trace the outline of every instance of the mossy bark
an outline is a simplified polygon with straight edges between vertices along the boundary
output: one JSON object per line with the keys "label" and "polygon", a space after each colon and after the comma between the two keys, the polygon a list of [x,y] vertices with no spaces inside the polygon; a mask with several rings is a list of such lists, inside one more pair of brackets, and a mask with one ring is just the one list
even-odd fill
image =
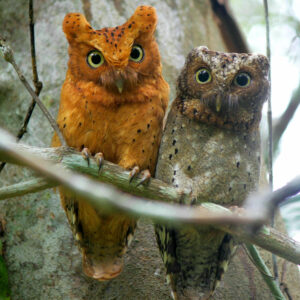
{"label": "mossy bark", "polygon": [[[98,282],[83,275],[81,267],[81,258],[74,241],[57,194],[53,189],[0,203],[0,218],[5,220],[6,226],[3,241],[5,245],[5,259],[8,269],[13,299],[170,299],[169,290],[165,282],[163,265],[156,246],[152,225],[142,220],[139,224],[136,236],[126,257],[125,269],[119,277],[109,282]],[[80,0],[44,1],[35,1],[37,63],[40,79],[45,84],[40,98],[55,116],[58,108],[60,90],[67,67],[67,43],[62,31],[61,24],[65,14],[69,12],[79,12],[88,14],[89,21],[96,28],[121,24],[131,15],[140,2],[136,0],[118,1]],[[171,0],[165,1],[152,0],[145,3],[156,7],[159,19],[156,35],[161,52],[164,75],[171,87],[171,101],[175,94],[175,82],[186,55],[196,45],[207,45],[210,49],[226,50],[225,46],[208,0],[196,1]],[[15,58],[29,80],[31,76],[30,51],[28,24],[28,0],[0,1],[0,30],[15,51]],[[243,252],[239,251],[214,299],[272,299],[258,272]],[[11,67],[4,60],[0,60],[0,125],[16,134],[31,100]],[[37,106],[34,112],[27,133],[22,140],[29,144],[39,146],[49,146],[52,135],[52,130]],[[0,185],[16,183],[30,178],[32,172],[9,164],[0,175]],[[294,299],[300,294],[298,276],[296,266],[288,264],[285,281]],[[268,265],[271,260],[268,253],[266,257]]]}

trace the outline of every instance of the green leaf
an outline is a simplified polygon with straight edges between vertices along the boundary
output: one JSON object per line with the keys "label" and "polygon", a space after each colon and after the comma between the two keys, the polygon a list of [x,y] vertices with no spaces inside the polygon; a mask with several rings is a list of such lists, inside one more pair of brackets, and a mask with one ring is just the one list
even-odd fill
{"label": "green leaf", "polygon": [[9,300],[10,298],[10,291],[8,277],[8,273],[5,264],[4,260],[1,254],[2,254],[2,243],[0,240],[0,300]]}
{"label": "green leaf", "polygon": [[292,197],[286,200],[280,205],[281,207],[286,206],[292,204],[299,204],[300,206],[300,195],[299,195]]}

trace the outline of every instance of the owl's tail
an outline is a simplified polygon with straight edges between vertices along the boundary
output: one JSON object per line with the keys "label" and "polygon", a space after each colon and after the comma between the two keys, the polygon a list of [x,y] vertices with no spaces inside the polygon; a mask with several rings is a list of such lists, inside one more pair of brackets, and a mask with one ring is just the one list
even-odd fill
{"label": "owl's tail", "polygon": [[85,253],[83,253],[82,261],[83,269],[84,273],[88,276],[100,281],[103,281],[112,279],[118,276],[121,272],[123,268],[123,258],[121,257],[109,257],[111,258],[104,257],[100,257],[88,255]]}
{"label": "owl's tail", "polygon": [[211,229],[208,227],[202,227],[199,229],[188,227],[183,227],[179,229],[167,228],[163,226],[157,225],[156,232],[158,244],[167,272],[167,281],[171,288],[171,293],[174,300],[205,300],[210,299],[217,286],[226,270],[234,248],[234,242],[232,237],[220,231]]}
{"label": "owl's tail", "polygon": [[[136,221],[123,215],[103,215],[99,217],[98,222],[94,221],[95,224],[86,224],[83,228],[83,242],[81,245],[79,240],[79,247],[82,253],[82,264],[84,273],[90,277],[100,281],[110,280],[118,276],[121,272],[123,268],[124,260],[123,258],[133,238],[133,234],[135,230]],[[86,240],[84,240],[84,236],[86,236]]]}
{"label": "owl's tail", "polygon": [[97,210],[87,203],[74,195],[64,191],[61,188],[60,192],[62,205],[66,213],[75,239],[82,254],[82,264],[84,273],[90,277],[100,281],[109,280],[118,276],[121,272],[123,268],[123,257],[132,240],[136,225],[136,220],[125,215],[121,214],[105,214]]}

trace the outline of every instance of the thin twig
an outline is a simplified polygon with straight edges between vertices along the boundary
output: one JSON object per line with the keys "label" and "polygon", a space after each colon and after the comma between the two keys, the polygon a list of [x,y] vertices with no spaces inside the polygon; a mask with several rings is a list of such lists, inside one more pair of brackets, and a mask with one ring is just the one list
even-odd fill
{"label": "thin twig", "polygon": [[[245,209],[251,211],[256,214],[260,214],[266,218],[271,218],[274,214],[277,208],[285,201],[289,201],[289,198],[296,195],[300,192],[300,176],[297,176],[292,180],[284,186],[274,191],[267,191],[258,193],[254,193],[247,197],[244,205]],[[255,231],[255,228],[252,229]]]}
{"label": "thin twig", "polygon": [[[33,81],[35,88],[35,92],[38,97],[43,87],[41,80],[40,82],[39,79],[37,69],[36,55],[35,46],[35,21],[34,17],[33,0],[29,0],[29,27],[30,37],[31,51],[32,69],[33,77]],[[27,126],[30,120],[33,111],[35,107],[36,103],[34,99],[32,99],[32,101],[28,109],[26,116],[24,120],[23,126],[18,133],[17,137],[17,141],[19,141],[23,136],[27,130]]]}
{"label": "thin twig", "polygon": [[258,251],[255,246],[247,243],[245,243],[249,255],[255,263],[255,265],[260,272],[264,280],[268,286],[272,294],[276,300],[285,300],[285,298],[280,289],[278,285],[265,264]]}
{"label": "thin twig", "polygon": [[275,152],[278,148],[278,145],[280,140],[288,126],[300,104],[300,83],[299,83],[297,88],[293,93],[292,97],[286,109],[278,119],[274,122],[273,129],[273,148]]}
{"label": "thin twig", "polygon": [[[255,244],[296,264],[300,264],[300,244],[274,229],[263,226],[254,236],[245,227],[236,225],[247,224],[260,224],[263,220],[250,211],[243,213],[238,216],[221,206],[211,203],[202,203],[201,206],[193,207],[175,204],[173,205],[156,201],[148,201],[145,197],[176,203],[183,197],[188,195],[156,179],[152,179],[147,186],[136,186],[137,182],[128,183],[129,172],[114,164],[105,162],[99,175],[99,179],[114,184],[124,191],[141,196],[139,199],[120,192],[110,186],[94,181],[84,176],[76,174],[61,167],[64,165],[96,177],[98,173],[98,166],[92,159],[89,168],[78,152],[65,147],[45,149],[16,144],[5,132],[0,130],[0,154],[1,160],[5,160],[11,163],[15,163],[29,167],[51,180],[51,184],[62,185],[68,189],[80,195],[92,205],[102,210],[109,209],[118,210],[136,217],[144,216],[155,220],[160,223],[171,223],[177,226],[184,223],[196,226],[202,224],[210,224],[218,229],[229,233],[241,241]],[[48,161],[55,161],[60,166],[55,166]]]}
{"label": "thin twig", "polygon": [[281,290],[285,293],[288,299],[289,300],[293,300],[290,294],[289,289],[287,285],[284,281],[285,281],[285,276],[287,272],[287,267],[289,263],[287,260],[284,260],[283,264],[282,265],[282,269],[280,281],[280,286]]}
{"label": "thin twig", "polygon": [[[271,91],[268,98],[268,163],[269,183],[270,189],[273,190],[273,162],[272,133],[272,110],[271,95]],[[270,39],[269,19],[268,10],[268,1],[264,0],[265,21],[266,23],[266,44],[267,44],[266,48],[267,56],[269,60],[270,66],[269,72],[270,86],[271,84],[271,60]],[[271,90],[271,85],[270,87],[270,92]]]}
{"label": "thin twig", "polygon": [[7,186],[0,188],[0,200],[3,200],[19,196],[23,196],[27,194],[32,193],[38,192],[49,188],[57,186],[57,184],[49,182],[49,181],[43,178],[35,178],[30,180],[23,182]]}
{"label": "thin twig", "polygon": [[[273,148],[272,115],[272,110],[271,95],[271,91],[268,98],[268,164],[269,182],[269,186],[272,192],[273,188]],[[265,21],[266,23],[266,50],[270,65],[269,73],[270,85],[270,92],[271,90],[271,57],[270,34],[269,17],[268,6],[268,0],[264,0]],[[277,283],[278,280],[278,268],[276,256],[272,254],[273,268],[274,276]],[[274,224],[275,214],[273,214],[271,220],[271,226],[274,227]]]}
{"label": "thin twig", "polygon": [[34,29],[35,21],[34,17],[33,0],[29,0],[29,22],[30,20],[29,27],[30,31],[31,49],[32,66],[33,76],[33,81],[36,88],[42,88],[42,84],[39,80],[37,69],[36,59],[35,42],[35,36]]}
{"label": "thin twig", "polygon": [[[31,55],[32,63],[33,81],[35,88],[35,92],[38,97],[39,95],[43,86],[41,81],[39,81],[37,69],[36,59],[35,42],[34,23],[34,19],[33,0],[29,0],[29,29],[30,35]],[[32,101],[29,107],[28,108],[23,124],[19,131],[17,135],[17,141],[20,141],[25,133],[27,132],[27,127],[34,109],[36,104],[35,100],[33,98]],[[0,166],[0,173],[4,168],[6,164],[4,161]]]}
{"label": "thin twig", "polygon": [[289,300],[293,300],[293,299],[289,291],[289,289],[286,283],[280,283],[281,290],[283,290],[283,291],[286,295],[288,299]]}
{"label": "thin twig", "polygon": [[6,44],[5,40],[1,37],[0,38],[0,52],[4,59],[12,65],[17,73],[19,78],[29,93],[38,105],[48,120],[50,124],[55,131],[59,138],[62,145],[65,146],[67,145],[65,140],[56,122],[50,113],[36,94],[19,68],[15,61],[12,49]]}

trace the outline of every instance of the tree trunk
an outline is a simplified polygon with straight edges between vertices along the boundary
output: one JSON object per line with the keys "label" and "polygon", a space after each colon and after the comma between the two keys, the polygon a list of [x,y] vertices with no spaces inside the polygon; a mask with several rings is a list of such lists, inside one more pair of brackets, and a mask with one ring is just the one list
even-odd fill
{"label": "tree trunk", "polygon": [[[108,282],[99,282],[86,277],[82,272],[80,255],[75,244],[64,213],[60,205],[58,195],[53,189],[38,193],[5,201],[0,203],[0,219],[5,221],[5,234],[3,240],[6,248],[5,259],[8,269],[13,299],[155,299],[171,299],[169,289],[165,282],[164,268],[158,252],[151,223],[141,220],[135,238],[125,258],[125,267],[120,277]],[[60,90],[65,75],[68,57],[66,40],[63,33],[61,24],[65,14],[69,12],[80,12],[85,14],[94,28],[99,28],[121,24],[131,15],[140,2],[135,0],[119,1],[80,0],[45,1],[35,1],[36,39],[37,61],[40,78],[44,85],[41,98],[50,111],[55,115],[58,109]],[[147,3],[156,7],[159,19],[156,36],[161,52],[164,76],[171,86],[171,100],[174,100],[176,79],[185,59],[186,54],[195,46],[206,45],[211,49],[226,51],[226,47],[209,0],[196,1],[171,0],[165,1],[152,0]],[[272,299],[267,287],[262,281],[261,276],[249,260],[243,250],[239,250],[213,299]],[[0,1],[0,21],[1,35],[5,36],[15,52],[16,60],[29,80],[31,76],[30,51],[28,24],[28,0]],[[0,60],[0,125],[16,134],[31,100],[12,69],[4,60]],[[29,124],[28,132],[23,139],[28,144],[39,146],[49,146],[52,135],[51,128],[37,107]],[[284,280],[294,300],[300,294],[298,273],[296,266],[280,262],[279,270],[286,269]],[[9,165],[2,171],[0,179],[2,185],[19,182],[31,176],[31,171]],[[263,253],[269,267],[271,261],[269,253]],[[283,223],[279,226],[283,231]]]}

